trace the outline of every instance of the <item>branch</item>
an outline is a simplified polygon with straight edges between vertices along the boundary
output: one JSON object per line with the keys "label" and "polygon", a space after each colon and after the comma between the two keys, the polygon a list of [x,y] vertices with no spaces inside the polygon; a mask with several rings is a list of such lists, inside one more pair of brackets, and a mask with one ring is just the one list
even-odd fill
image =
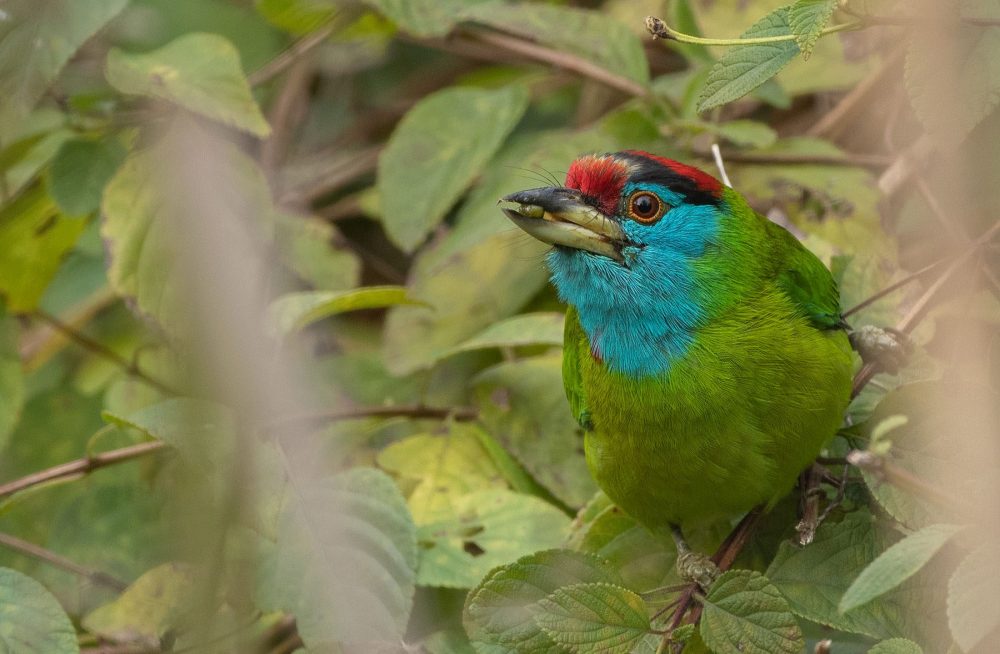
{"label": "branch", "polygon": [[85,578],[96,584],[103,585],[120,592],[125,590],[128,584],[107,573],[80,565],[64,557],[33,543],[28,542],[9,534],[0,533],[0,545]]}
{"label": "branch", "polygon": [[452,419],[458,422],[466,422],[478,419],[478,408],[470,406],[448,407],[434,407],[419,405],[408,405],[404,406],[364,407],[355,409],[327,411],[280,417],[268,426],[274,428],[284,424],[306,422],[335,422],[355,419],[400,417],[418,419],[422,418],[431,419]]}
{"label": "branch", "polygon": [[[149,441],[82,458],[45,469],[0,485],[0,499],[34,486],[57,479],[85,476],[95,470],[145,456],[165,448],[166,444],[160,441]],[[279,418],[269,426],[273,428],[287,423],[306,422],[332,422],[373,417],[394,417],[452,419],[458,421],[470,421],[478,418],[478,410],[474,407],[432,407],[413,405],[394,407],[366,407],[337,411],[322,412]]]}
{"label": "branch", "polygon": [[[712,38],[706,38],[689,35],[673,29],[662,20],[653,16],[647,16],[645,20],[646,28],[654,38],[708,46],[732,46],[766,44],[793,41],[797,38],[795,34],[789,34],[767,37],[726,39]],[[854,21],[825,28],[820,32],[820,36],[843,31],[850,31],[860,29],[867,25],[862,21]]]}
{"label": "branch", "polygon": [[885,458],[871,452],[862,450],[853,450],[846,455],[848,462],[859,469],[870,472],[882,480],[914,495],[930,501],[953,512],[970,517],[968,509],[956,498],[926,482],[907,470],[886,460]]}
{"label": "branch", "polygon": [[[1000,222],[997,222],[977,239],[973,244],[956,258],[941,275],[910,308],[906,315],[899,322],[894,329],[907,335],[917,325],[922,318],[930,303],[940,290],[979,248],[994,238],[1000,231]],[[865,363],[854,379],[851,396],[855,398],[877,372],[875,364]]]}
{"label": "branch", "polygon": [[[854,153],[847,153],[840,155],[808,155],[788,153],[746,152],[733,151],[725,153],[725,159],[732,162],[754,164],[799,165],[828,165],[882,168],[890,165],[893,161],[890,157],[876,154]],[[711,150],[696,149],[693,154],[706,158],[712,158]]]}
{"label": "branch", "polygon": [[33,314],[50,325],[81,347],[112,362],[121,368],[127,373],[145,382],[166,395],[177,395],[180,393],[164,382],[154,377],[140,368],[135,361],[130,361],[99,342],[87,336],[40,309],[36,309]]}
{"label": "branch", "polygon": [[73,477],[81,477],[95,470],[141,457],[159,450],[165,447],[165,443],[158,441],[151,441],[116,449],[89,457],[82,458],[55,466],[0,485],[0,499],[36,485],[57,479]]}
{"label": "branch", "polygon": [[467,32],[477,40],[517,54],[523,55],[535,60],[569,70],[618,90],[630,96],[643,97],[650,95],[650,89],[631,79],[608,70],[573,54],[553,49],[519,38],[497,32],[490,32],[478,30]]}
{"label": "branch", "polygon": [[338,23],[335,16],[329,19],[326,23],[297,41],[275,58],[247,76],[247,80],[251,86],[256,86],[269,80],[281,73],[328,38],[332,34]]}

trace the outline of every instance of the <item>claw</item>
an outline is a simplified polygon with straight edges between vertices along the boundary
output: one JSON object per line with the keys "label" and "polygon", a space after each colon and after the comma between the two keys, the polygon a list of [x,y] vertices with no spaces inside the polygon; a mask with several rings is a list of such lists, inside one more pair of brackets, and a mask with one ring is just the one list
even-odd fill
{"label": "claw", "polygon": [[676,570],[683,581],[696,583],[703,591],[707,591],[720,574],[720,570],[710,557],[694,552],[688,551],[680,554],[676,561]]}
{"label": "claw", "polygon": [[864,362],[877,365],[879,369],[891,374],[897,373],[905,364],[913,349],[913,343],[907,335],[893,328],[883,328],[871,325],[865,325],[849,333],[849,337],[852,347],[858,352]]}

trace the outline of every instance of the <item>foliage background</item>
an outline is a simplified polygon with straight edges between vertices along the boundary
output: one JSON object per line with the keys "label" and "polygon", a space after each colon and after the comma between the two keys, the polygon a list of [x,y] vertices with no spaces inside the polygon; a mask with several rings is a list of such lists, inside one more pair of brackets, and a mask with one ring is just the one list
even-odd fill
{"label": "foliage background", "polygon": [[[255,0],[11,0],[0,5],[0,642],[11,652],[498,652],[811,651],[899,653],[989,651],[1000,625],[995,544],[998,278],[996,246],[1000,7],[991,0],[933,3],[742,0],[503,2],[496,0]],[[510,226],[494,207],[499,196],[556,182],[579,153],[640,148],[714,170],[709,147],[718,142],[732,183],[762,213],[787,226],[833,269],[847,309],[898,281],[900,289],[852,313],[850,323],[892,325],[911,333],[916,347],[905,369],[876,374],[851,406],[845,425],[796,494],[765,518],[733,567],[696,605],[698,629],[673,619],[674,552],[596,493],[560,381],[561,308],[547,282],[542,247]],[[683,33],[723,38],[787,35],[780,43],[720,46],[651,40],[642,20],[656,14]],[[733,525],[720,523],[693,535],[698,549],[713,552]],[[824,26],[855,22],[859,30],[819,36]]]}

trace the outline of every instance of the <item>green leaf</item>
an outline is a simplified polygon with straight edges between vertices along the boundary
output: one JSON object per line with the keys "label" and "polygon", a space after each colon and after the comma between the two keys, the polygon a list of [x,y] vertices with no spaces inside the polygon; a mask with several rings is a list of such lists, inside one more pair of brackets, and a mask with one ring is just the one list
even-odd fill
{"label": "green leaf", "polygon": [[[611,563],[622,577],[628,587],[643,591],[680,582],[675,573],[676,550],[668,538],[654,534],[611,503],[593,518],[587,527],[579,546],[580,550],[590,552]],[[691,542],[692,547],[696,547],[701,543]]]}
{"label": "green leaf", "polygon": [[569,518],[557,508],[536,497],[499,489],[486,489],[455,498],[450,514],[419,525],[420,562],[418,572],[418,583],[422,585],[462,588],[472,588],[490,569],[514,560],[531,552],[553,547],[563,542],[568,530]]}
{"label": "green leaf", "polygon": [[426,524],[438,519],[446,519],[457,512],[455,506],[458,499],[471,492],[491,488],[505,488],[504,477],[476,434],[482,429],[474,424],[455,423],[449,426],[446,434],[440,436],[425,434],[416,435],[394,443],[382,451],[377,458],[379,466],[397,476],[404,488],[412,487],[408,494],[407,501],[416,524]]}
{"label": "green leaf", "polygon": [[239,53],[230,41],[219,35],[204,33],[188,33],[151,52],[138,54],[130,54],[115,48],[108,53],[106,75],[110,84],[123,93],[147,96],[167,100],[196,113],[260,137],[266,137],[270,132],[270,128],[254,100],[240,64]]}
{"label": "green leaf", "polygon": [[[773,43],[731,46],[711,70],[699,100],[698,111],[705,111],[735,100],[749,93],[775,75],[799,53],[799,47],[793,40]],[[766,16],[749,28],[740,38],[756,38],[791,34],[788,18],[788,8],[781,7]]]}
{"label": "green leaf", "polygon": [[931,134],[948,142],[957,143],[964,139],[970,131],[995,109],[1000,101],[1000,27],[966,26],[944,31],[937,24],[916,29],[910,37],[905,66],[905,84],[916,115]]}
{"label": "green leaf", "polygon": [[527,37],[547,47],[573,54],[618,75],[622,75],[642,85],[649,84],[649,69],[642,43],[633,30],[606,14],[577,8],[533,3],[508,4],[502,3],[478,4],[462,13],[464,18],[507,32]]}
{"label": "green leaf", "polygon": [[546,283],[547,275],[543,267],[530,259],[542,254],[547,246],[535,240],[526,241],[512,230],[489,238],[438,263],[433,261],[441,248],[425,251],[426,258],[419,258],[407,286],[410,296],[426,303],[431,307],[398,307],[390,310],[386,323],[386,332],[383,356],[390,371],[397,375],[407,374],[436,363],[457,343],[498,319],[509,315],[524,305]]}
{"label": "green leaf", "polygon": [[906,616],[912,608],[911,595],[902,588],[867,605],[842,613],[838,609],[839,602],[850,583],[882,550],[880,539],[876,537],[872,517],[866,512],[859,511],[848,515],[839,523],[826,522],[817,530],[814,542],[801,548],[786,542],[782,543],[766,574],[788,601],[793,612],[806,619],[841,630],[870,636],[874,638],[892,638],[907,632]]}
{"label": "green leaf", "polygon": [[845,613],[868,602],[894,588],[917,572],[955,535],[964,527],[956,525],[938,524],[928,526],[908,536],[891,546],[863,570],[847,589],[841,599],[839,605],[840,612]]}
{"label": "green leaf", "polygon": [[24,375],[19,350],[19,330],[16,321],[7,314],[0,303],[0,452],[4,451],[11,433],[19,421],[26,397]]}
{"label": "green leaf", "polygon": [[893,638],[878,643],[868,650],[868,654],[923,654],[922,648],[916,643],[910,640],[903,638]]}
{"label": "green leaf", "polygon": [[605,583],[621,586],[621,581],[608,564],[593,555],[565,550],[549,550],[528,555],[511,564],[494,569],[468,594],[464,614],[464,624],[471,640],[479,652],[515,652],[529,654],[557,654],[564,651],[539,627],[534,618],[540,601],[560,588],[583,583]]}
{"label": "green leaf", "polygon": [[564,322],[564,314],[557,312],[544,312],[519,315],[494,323],[478,334],[451,349],[449,353],[453,353],[499,347],[513,347],[531,345],[562,345]]}
{"label": "green leaf", "polygon": [[583,452],[583,436],[566,400],[562,382],[562,366],[561,355],[537,357],[498,365],[488,369],[474,379],[475,394],[481,409],[481,419],[488,429],[538,481],[569,506],[582,506],[597,488],[588,472]]}
{"label": "green leaf", "polygon": [[333,241],[340,235],[330,223],[317,218],[279,213],[276,217],[276,237],[278,250],[283,262],[297,275],[316,289],[325,291],[346,290],[357,286],[360,278],[360,263],[355,253],[336,247]]}
{"label": "green leaf", "polygon": [[35,308],[58,269],[63,257],[73,246],[86,225],[85,220],[69,218],[60,214],[57,207],[40,185],[23,193],[0,211],[0,243],[4,244],[0,252],[0,293],[6,297],[8,310],[15,313],[29,312]]}
{"label": "green leaf", "polygon": [[289,334],[327,317],[347,312],[367,309],[382,308],[404,304],[412,305],[421,303],[408,298],[406,288],[395,286],[376,286],[338,292],[322,291],[295,292],[284,295],[273,302],[268,311],[268,318],[280,334]]}
{"label": "green leaf", "polygon": [[997,559],[994,541],[990,540],[981,544],[962,560],[948,581],[947,602],[948,623],[952,637],[964,652],[972,652],[1000,626],[1000,602],[996,602],[996,589],[1000,583],[1000,563]]}
{"label": "green leaf", "polygon": [[83,3],[72,0],[10,0],[3,5],[4,16],[0,24],[0,97],[5,99],[0,105],[0,141],[4,140],[28,114],[70,58],[82,44],[123,9],[129,0],[91,0]]}
{"label": "green leaf", "polygon": [[[182,337],[194,328],[191,318],[191,299],[187,293],[191,281],[179,245],[183,236],[178,231],[184,220],[224,220],[227,237],[258,241],[272,237],[274,210],[266,180],[254,161],[231,144],[219,140],[217,134],[190,121],[182,121],[159,143],[147,149],[134,151],[108,184],[103,195],[101,234],[108,257],[108,281],[116,294],[134,301],[129,306],[141,316],[153,319],[169,336]],[[168,180],[179,174],[176,147],[178,143],[189,144],[204,140],[211,155],[198,172],[202,175],[211,175],[214,184],[223,183],[225,192],[194,206],[220,215],[192,217],[191,201],[170,192]]]}
{"label": "green leaf", "polygon": [[430,231],[443,217],[494,154],[520,119],[527,107],[527,93],[523,88],[511,86],[495,90],[454,87],[439,91],[422,99],[400,121],[379,158],[376,184],[383,221],[388,236],[405,251],[410,252],[418,246]]}
{"label": "green leaf", "polygon": [[258,605],[265,610],[282,610],[295,616],[302,640],[310,648],[326,643],[391,643],[398,645],[405,631],[413,599],[416,558],[415,531],[407,507],[394,482],[385,474],[374,469],[355,468],[345,473],[315,482],[295,481],[294,492],[288,493],[281,512],[277,543],[266,559],[257,586]]}
{"label": "green leaf", "polygon": [[98,141],[76,139],[64,142],[56,154],[49,171],[49,191],[52,197],[63,213],[72,216],[80,216],[92,213],[99,207],[104,188],[126,157],[127,151],[117,138],[106,138]]}
{"label": "green leaf", "polygon": [[757,572],[742,570],[724,572],[713,584],[704,602],[700,633],[707,646],[716,654],[774,654],[778,652],[798,654],[804,650],[805,644],[801,631],[785,599],[766,577]]}
{"label": "green leaf", "polygon": [[753,120],[733,120],[718,124],[717,133],[722,137],[736,145],[763,148],[773,145],[777,138],[777,133],[765,123]]}
{"label": "green leaf", "polygon": [[192,600],[191,594],[194,590],[194,574],[189,567],[176,563],[166,563],[146,572],[132,584],[115,600],[98,608],[83,618],[82,625],[92,633],[114,641],[140,641],[155,644],[169,631],[175,630],[191,618]]}
{"label": "green leaf", "polygon": [[797,43],[803,54],[804,58],[808,59],[822,31],[826,26],[838,4],[838,0],[796,0],[788,9],[788,20],[791,31],[795,34]]}
{"label": "green leaf", "polygon": [[607,583],[584,583],[562,587],[538,602],[535,620],[552,640],[574,654],[586,654],[600,652],[627,654],[647,634],[651,627],[645,603],[639,595],[621,586]]}
{"label": "green leaf", "polygon": [[331,19],[335,12],[335,4],[330,0],[255,0],[254,4],[258,12],[270,23],[293,34],[300,35],[310,32],[318,28]]}
{"label": "green leaf", "polygon": [[376,9],[394,22],[402,29],[416,36],[425,37],[445,36],[461,19],[461,11],[467,7],[491,0],[365,0],[366,3]]}
{"label": "green leaf", "polygon": [[79,652],[75,631],[69,618],[56,599],[38,582],[12,569],[0,567],[0,604],[3,608],[3,618],[0,622],[0,648],[5,652],[24,654],[66,654]]}

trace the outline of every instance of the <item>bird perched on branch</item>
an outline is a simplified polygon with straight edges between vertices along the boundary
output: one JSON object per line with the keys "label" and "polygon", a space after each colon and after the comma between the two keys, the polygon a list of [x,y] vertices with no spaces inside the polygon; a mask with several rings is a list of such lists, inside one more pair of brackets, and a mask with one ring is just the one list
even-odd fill
{"label": "bird perched on branch", "polygon": [[565,326],[563,380],[572,411],[585,430],[586,461],[599,486],[622,509],[653,530],[669,528],[684,551],[681,527],[774,503],[791,490],[799,473],[810,464],[841,424],[851,391],[852,358],[835,282],[823,263],[783,228],[756,213],[739,193],[698,169],[641,151],[579,157],[569,168],[564,187],[537,188],[508,195],[500,201],[505,214],[528,234],[555,246],[546,260],[559,295],[569,306]]}

